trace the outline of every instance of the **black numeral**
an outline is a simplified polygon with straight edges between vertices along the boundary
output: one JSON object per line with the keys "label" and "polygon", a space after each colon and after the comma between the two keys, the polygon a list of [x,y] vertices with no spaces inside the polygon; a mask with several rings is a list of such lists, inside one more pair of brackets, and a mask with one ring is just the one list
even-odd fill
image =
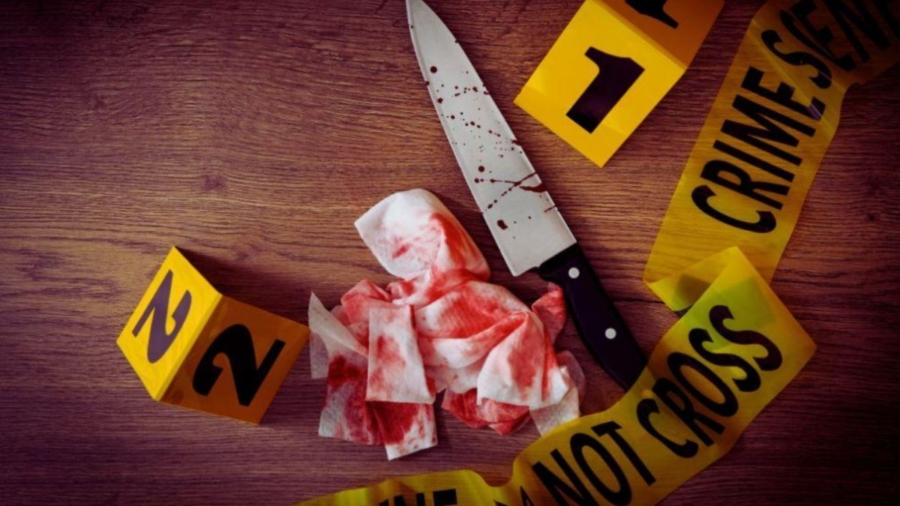
{"label": "black numeral", "polygon": [[621,99],[642,73],[644,69],[631,59],[613,56],[592,47],[586,53],[587,57],[599,67],[599,73],[569,111],[566,115],[591,134]]}
{"label": "black numeral", "polygon": [[172,315],[175,324],[171,334],[166,331],[167,320],[169,313],[169,302],[171,294],[173,281],[173,272],[169,271],[162,282],[133,330],[134,337],[138,336],[151,314],[153,316],[150,326],[150,333],[147,353],[149,362],[154,363],[161,359],[165,354],[178,335],[189,313],[192,301],[190,290],[185,292]]}
{"label": "black numeral", "polygon": [[667,0],[627,0],[625,3],[631,7],[640,14],[652,17],[672,28],[677,28],[679,24],[676,20],[667,14],[664,9]]}
{"label": "black numeral", "polygon": [[220,354],[224,354],[229,360],[233,374],[239,403],[244,406],[249,406],[285,345],[283,341],[275,339],[259,367],[256,366],[256,355],[251,334],[245,325],[236,324],[226,329],[214,340],[201,359],[193,378],[193,389],[202,396],[208,395],[222,373],[222,369],[214,364],[214,359]]}

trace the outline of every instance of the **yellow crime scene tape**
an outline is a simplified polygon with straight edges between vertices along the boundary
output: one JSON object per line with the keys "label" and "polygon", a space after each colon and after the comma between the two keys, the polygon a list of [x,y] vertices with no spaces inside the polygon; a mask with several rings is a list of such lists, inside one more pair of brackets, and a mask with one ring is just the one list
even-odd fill
{"label": "yellow crime scene tape", "polygon": [[490,487],[476,472],[459,471],[395,478],[370,487],[346,491],[301,503],[305,505],[375,506],[524,505],[654,504],[728,452],[752,420],[795,377],[815,351],[814,343],[768,285],[797,220],[805,197],[838,124],[841,103],[848,87],[877,75],[900,58],[900,1],[789,1],[773,0],[762,7],[751,23],[691,155],[664,220],[645,271],[644,280],[670,308],[684,315],[662,338],[636,384],[611,409],[567,423],[532,444],[515,458],[511,480],[501,487]]}

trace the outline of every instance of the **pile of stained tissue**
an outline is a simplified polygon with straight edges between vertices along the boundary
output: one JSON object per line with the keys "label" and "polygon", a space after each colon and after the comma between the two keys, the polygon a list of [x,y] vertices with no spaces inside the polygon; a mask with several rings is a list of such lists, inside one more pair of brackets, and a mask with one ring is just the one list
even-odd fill
{"label": "pile of stained tissue", "polygon": [[501,434],[510,434],[532,420],[542,434],[578,416],[585,383],[581,369],[571,353],[554,351],[554,342],[566,322],[566,309],[560,288],[554,286],[529,308],[505,288],[487,282],[490,272],[484,257],[458,221],[435,196],[424,190],[412,190],[391,195],[364,214],[355,224],[363,240],[385,270],[398,278],[384,289],[364,279],[341,298],[341,304],[328,311],[313,293],[309,308],[311,364],[313,378],[328,378],[318,435],[384,447],[390,460],[437,445],[434,404],[438,393],[444,392],[441,407],[472,428],[489,427]]}

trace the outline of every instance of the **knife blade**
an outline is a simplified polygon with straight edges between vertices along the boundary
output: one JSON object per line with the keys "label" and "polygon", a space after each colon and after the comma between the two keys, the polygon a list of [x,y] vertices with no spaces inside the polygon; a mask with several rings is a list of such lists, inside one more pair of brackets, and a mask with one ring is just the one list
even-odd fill
{"label": "knife blade", "polygon": [[458,164],[507,265],[514,277],[536,268],[542,278],[561,286],[580,335],[595,358],[617,382],[627,389],[635,382],[646,364],[646,360],[539,177],[461,46],[440,18],[421,0],[407,0],[408,21],[414,48],[431,98]]}

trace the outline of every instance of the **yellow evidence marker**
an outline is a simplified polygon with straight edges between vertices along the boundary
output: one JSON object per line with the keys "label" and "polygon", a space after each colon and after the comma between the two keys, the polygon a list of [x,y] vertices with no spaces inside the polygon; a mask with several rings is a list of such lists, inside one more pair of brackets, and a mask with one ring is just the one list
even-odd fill
{"label": "yellow evidence marker", "polygon": [[603,166],[683,75],[702,44],[724,4],[723,0],[586,0],[516,98],[515,103],[599,166]]}
{"label": "yellow evidence marker", "polygon": [[118,339],[119,346],[154,400],[256,423],[260,421],[308,339],[309,329],[305,326],[222,295],[193,267],[177,248],[172,248]]}

